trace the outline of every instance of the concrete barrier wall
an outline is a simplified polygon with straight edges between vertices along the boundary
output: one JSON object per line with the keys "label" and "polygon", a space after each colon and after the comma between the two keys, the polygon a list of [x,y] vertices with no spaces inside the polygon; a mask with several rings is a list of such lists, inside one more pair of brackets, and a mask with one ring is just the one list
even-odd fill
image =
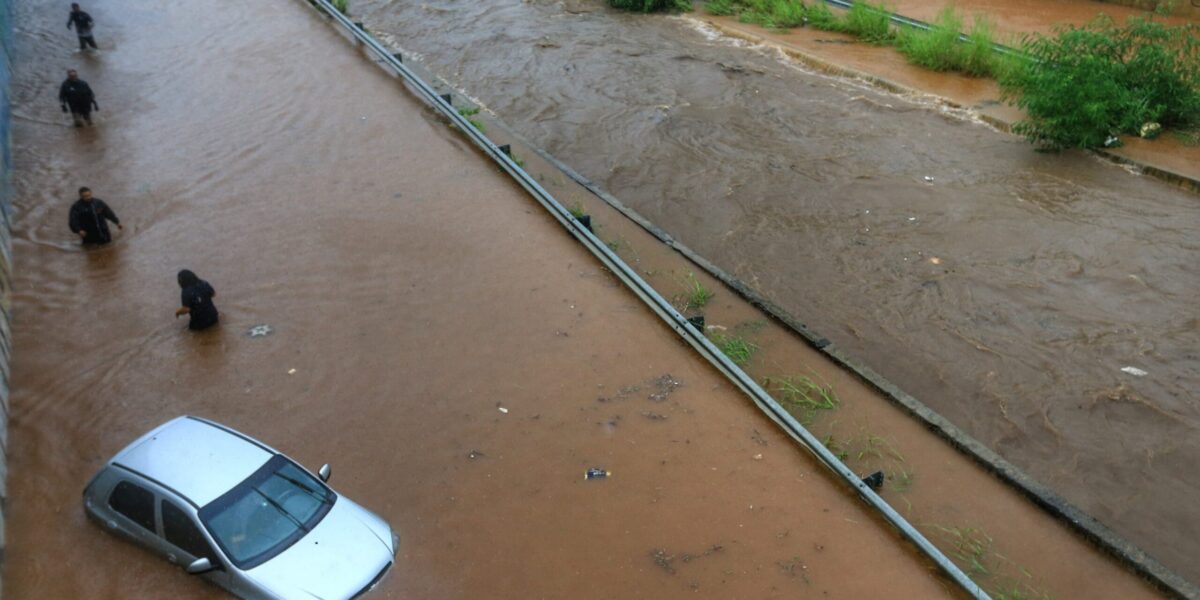
{"label": "concrete barrier wall", "polygon": [[[12,4],[10,0],[0,0],[0,566],[2,566],[6,544],[4,520],[7,506],[7,427],[9,411],[9,360],[11,348],[11,336],[10,319],[12,303],[11,271],[12,157],[10,145],[10,84],[13,53],[12,30]],[[4,596],[1,582],[0,584],[0,597]]]}

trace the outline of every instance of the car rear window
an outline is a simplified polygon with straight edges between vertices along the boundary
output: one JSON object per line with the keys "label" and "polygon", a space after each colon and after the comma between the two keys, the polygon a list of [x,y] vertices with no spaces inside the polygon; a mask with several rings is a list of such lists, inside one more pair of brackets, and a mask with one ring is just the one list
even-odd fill
{"label": "car rear window", "polygon": [[109,498],[109,506],[114,510],[150,532],[155,532],[154,507],[154,493],[129,481],[122,481],[117,484]]}

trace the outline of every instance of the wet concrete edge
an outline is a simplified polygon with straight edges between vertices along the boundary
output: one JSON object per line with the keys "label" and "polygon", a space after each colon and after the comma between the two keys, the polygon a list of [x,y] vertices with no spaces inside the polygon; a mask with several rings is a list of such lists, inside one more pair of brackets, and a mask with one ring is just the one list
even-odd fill
{"label": "wet concrete edge", "polygon": [[[0,314],[0,567],[3,566],[6,545],[5,526],[5,517],[7,505],[7,454],[9,403],[9,362],[11,347],[10,317],[11,313],[11,264],[12,158],[10,144],[11,107],[9,94],[14,52],[12,45],[12,8],[9,0],[0,0],[0,220]],[[0,581],[0,598],[3,594],[2,580]]]}
{"label": "wet concrete edge", "polygon": [[[906,412],[919,419],[931,430],[1004,482],[1014,487],[1040,507],[1172,597],[1200,600],[1200,589],[1166,567],[1138,547],[1122,538],[1098,520],[1083,512],[970,436],[936,412],[836,346],[770,300],[677,240],[589,179],[501,123],[501,127],[506,133],[645,230],[720,281],[752,305],[799,335],[810,345],[875,389]],[[830,73],[863,79],[895,92],[929,95],[886,80],[813,59],[818,67]],[[328,19],[311,1],[307,1],[323,18]],[[752,36],[730,33],[745,40]],[[812,58],[797,52],[797,57]],[[1200,182],[1193,182],[1200,191]]]}
{"label": "wet concrete edge", "polygon": [[[886,91],[898,94],[931,97],[948,107],[965,110],[972,110],[971,106],[965,106],[948,98],[930,92],[909,87],[882,77],[836,64],[789,46],[785,46],[749,32],[706,18],[700,18],[702,22],[726,35],[752,43],[777,49],[794,59],[822,73],[859,80]],[[1136,168],[1139,172],[1191,192],[1200,194],[1200,179],[1112,153],[1101,148],[1087,151],[1113,163]],[[1012,123],[994,116],[976,113],[980,120],[1005,133],[1012,133]]]}

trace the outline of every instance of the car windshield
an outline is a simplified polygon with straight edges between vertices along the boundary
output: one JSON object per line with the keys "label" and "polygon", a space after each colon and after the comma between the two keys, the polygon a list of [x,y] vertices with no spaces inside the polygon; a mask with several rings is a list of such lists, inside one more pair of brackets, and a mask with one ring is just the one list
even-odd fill
{"label": "car windshield", "polygon": [[233,563],[244,570],[263,563],[288,548],[319,523],[336,500],[336,495],[320,482],[282,455],[276,455],[247,479],[199,511],[200,519]]}

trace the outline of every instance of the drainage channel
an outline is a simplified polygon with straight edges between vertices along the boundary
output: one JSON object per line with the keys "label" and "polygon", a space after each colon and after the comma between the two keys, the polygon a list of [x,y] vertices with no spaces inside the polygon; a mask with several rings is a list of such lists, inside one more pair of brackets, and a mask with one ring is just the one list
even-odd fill
{"label": "drainage channel", "polygon": [[847,484],[868,504],[939,567],[941,571],[973,598],[990,600],[988,594],[877,494],[753,380],[715,346],[680,313],[511,158],[505,148],[495,144],[455,109],[448,94],[440,94],[402,63],[402,58],[387,49],[358,23],[353,21],[337,10],[326,0],[307,0],[311,5],[342,26],[373,54],[409,83],[419,96],[445,117],[523,188],[650,308],[728,379],[752,399],[763,413]]}

